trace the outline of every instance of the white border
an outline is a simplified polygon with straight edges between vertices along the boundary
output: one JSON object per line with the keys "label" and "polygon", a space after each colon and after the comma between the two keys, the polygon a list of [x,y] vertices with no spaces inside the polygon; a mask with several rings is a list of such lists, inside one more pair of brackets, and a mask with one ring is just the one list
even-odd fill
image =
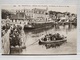
{"label": "white border", "polygon": [[[78,0],[0,0],[0,4],[52,4],[55,5],[55,4],[58,5],[69,5],[67,4],[72,5],[77,5],[78,6],[78,10],[77,15],[78,13],[78,19],[77,17],[78,21],[78,22],[77,26],[78,24],[77,29],[77,33],[78,31],[77,36],[78,34],[77,39],[77,55],[63,55],[55,56],[57,55],[53,56],[4,56],[0,55],[0,60],[3,60],[1,59],[6,60],[6,59],[9,60],[20,60],[24,59],[24,60],[28,59],[33,60],[43,60],[41,59],[45,60],[49,60],[47,59],[51,60],[55,59],[54,60],[56,59],[57,60],[80,60],[80,2],[79,4],[80,1]],[[1,36],[1,24],[0,25],[0,36]],[[0,37],[0,41],[1,40],[1,37]],[[2,46],[0,45],[0,48]],[[0,19],[1,20],[1,16]],[[1,41],[0,42],[1,45],[1,42]],[[0,51],[1,53],[1,49]],[[0,6],[1,8],[1,5]],[[1,15],[1,12],[0,13]],[[1,11],[1,9],[0,10]],[[1,21],[0,22],[1,23]]]}

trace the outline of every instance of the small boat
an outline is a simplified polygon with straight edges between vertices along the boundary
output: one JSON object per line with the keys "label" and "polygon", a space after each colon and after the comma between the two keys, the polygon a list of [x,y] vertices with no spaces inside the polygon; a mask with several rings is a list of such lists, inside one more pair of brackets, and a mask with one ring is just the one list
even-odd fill
{"label": "small boat", "polygon": [[[54,37],[52,40],[48,39],[50,40],[45,40],[43,37],[40,41],[39,39],[39,45],[45,45],[46,48],[54,47],[58,47],[58,46],[62,45],[62,44],[67,42],[67,37],[63,37],[65,36],[61,37],[61,39],[56,39],[58,38],[54,39]],[[50,37],[51,36],[47,37],[50,38]],[[47,35],[46,34],[46,36],[47,36]],[[53,37],[53,36],[52,35],[52,37]]]}
{"label": "small boat", "polygon": [[67,42],[67,39],[65,38],[61,40],[59,40],[49,41],[45,41],[39,40],[39,44],[41,45],[41,44],[45,45],[46,44],[51,44],[62,43]]}

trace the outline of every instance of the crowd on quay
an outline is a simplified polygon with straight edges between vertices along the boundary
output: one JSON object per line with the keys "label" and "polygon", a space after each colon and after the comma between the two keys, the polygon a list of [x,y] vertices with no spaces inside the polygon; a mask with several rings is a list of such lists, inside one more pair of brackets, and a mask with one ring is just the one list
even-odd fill
{"label": "crowd on quay", "polygon": [[21,32],[22,28],[20,25],[14,25],[16,24],[12,25],[8,23],[4,24],[6,25],[1,26],[1,35],[2,39],[3,37],[8,31],[9,29],[10,31],[9,37],[10,45],[13,46],[19,45],[20,47],[20,41],[21,37],[19,36],[21,36]]}
{"label": "crowd on quay", "polygon": [[8,23],[2,26],[1,27],[1,37],[5,35],[6,32],[7,34],[7,32],[10,28],[10,24]]}

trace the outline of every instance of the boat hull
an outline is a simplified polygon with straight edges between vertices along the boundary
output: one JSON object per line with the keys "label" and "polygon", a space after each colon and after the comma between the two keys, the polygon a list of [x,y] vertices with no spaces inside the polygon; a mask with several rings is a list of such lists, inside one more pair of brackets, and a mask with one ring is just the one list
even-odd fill
{"label": "boat hull", "polygon": [[29,27],[26,25],[25,24],[24,29],[34,29],[43,28],[47,28],[55,26],[54,25],[54,23],[43,23],[37,24],[35,23],[30,25],[33,27]]}
{"label": "boat hull", "polygon": [[39,40],[39,44],[41,45],[41,44],[45,45],[46,44],[54,44],[67,42],[67,40],[65,38],[64,40],[60,40],[50,41],[43,41]]}
{"label": "boat hull", "polygon": [[35,29],[32,27],[24,27],[24,29]]}
{"label": "boat hull", "polygon": [[61,46],[62,44],[67,42],[67,40],[59,40],[55,41],[51,41],[49,42],[45,41],[47,42],[43,41],[39,41],[39,45],[43,45],[47,48],[46,49],[53,47],[51,48],[55,48]]}

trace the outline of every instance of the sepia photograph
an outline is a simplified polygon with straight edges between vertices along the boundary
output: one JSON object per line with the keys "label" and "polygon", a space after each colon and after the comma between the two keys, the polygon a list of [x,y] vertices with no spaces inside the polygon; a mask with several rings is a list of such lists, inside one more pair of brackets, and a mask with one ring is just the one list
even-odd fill
{"label": "sepia photograph", "polygon": [[33,5],[19,5],[15,4],[17,5],[2,5],[1,10],[1,43],[2,55],[77,55],[77,9],[75,5],[65,5],[67,6],[62,5],[58,6],[60,5],[46,5],[48,4],[43,5],[39,4]]}

